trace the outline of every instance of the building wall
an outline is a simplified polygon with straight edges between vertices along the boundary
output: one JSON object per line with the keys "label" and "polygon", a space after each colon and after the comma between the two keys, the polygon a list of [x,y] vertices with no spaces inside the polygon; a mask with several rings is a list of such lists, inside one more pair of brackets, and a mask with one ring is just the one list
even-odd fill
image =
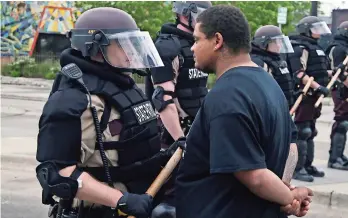
{"label": "building wall", "polygon": [[74,2],[58,1],[1,1],[1,57],[17,55],[28,55],[33,43],[36,32],[39,26],[44,6],[52,6],[68,8],[72,9],[72,15],[70,10],[66,10],[50,9],[46,11],[43,17],[43,21],[40,26],[40,32],[47,33],[58,33],[65,34],[65,32],[73,27],[73,22],[80,13],[81,12],[74,7]]}

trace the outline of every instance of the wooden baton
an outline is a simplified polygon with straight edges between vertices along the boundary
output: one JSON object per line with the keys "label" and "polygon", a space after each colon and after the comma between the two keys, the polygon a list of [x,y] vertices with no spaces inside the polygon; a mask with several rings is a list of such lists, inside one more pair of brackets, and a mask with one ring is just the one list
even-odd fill
{"label": "wooden baton", "polygon": [[[183,150],[179,147],[172,156],[156,178],[146,192],[146,194],[150,195],[150,196],[154,197],[158,192],[170,176],[177,165],[180,161],[182,157]],[[128,216],[128,218],[136,218],[133,216]]]}
{"label": "wooden baton", "polygon": [[[328,89],[332,88],[331,87],[337,79],[339,75],[341,72],[341,68],[339,68],[336,73],[332,78],[327,86]],[[319,99],[316,101],[315,105],[316,109],[320,104],[324,97],[324,95],[320,95]],[[347,55],[344,61],[343,60],[343,65],[347,65],[348,60],[348,56]]]}
{"label": "wooden baton", "polygon": [[303,89],[303,93],[298,97],[290,111],[290,115],[292,116],[293,115],[300,104],[302,100],[304,95],[306,95],[307,91],[309,90],[310,86],[314,79],[313,77],[310,77],[305,86]]}

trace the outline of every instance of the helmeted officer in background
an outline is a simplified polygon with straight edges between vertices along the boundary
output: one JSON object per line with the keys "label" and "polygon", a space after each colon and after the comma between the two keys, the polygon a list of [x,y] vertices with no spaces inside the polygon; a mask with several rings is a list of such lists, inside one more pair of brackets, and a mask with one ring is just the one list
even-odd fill
{"label": "helmeted officer in background", "polygon": [[39,123],[38,145],[36,158],[41,163],[36,170],[38,179],[43,189],[43,203],[51,205],[50,217],[59,217],[63,214],[67,217],[83,217],[121,217],[121,213],[145,218],[149,217],[153,206],[153,198],[144,193],[153,181],[171,156],[178,143],[164,151],[160,151],[160,137],[156,114],[145,94],[136,85],[130,73],[141,72],[148,68],[164,66],[148,32],[140,31],[132,17],[124,11],[114,8],[96,8],[84,12],[77,20],[74,28],[67,35],[71,41],[71,48],[62,52],[60,62],[62,68],[43,110]]}
{"label": "helmeted officer in background", "polygon": [[332,97],[334,102],[335,122],[332,127],[331,138],[331,145],[329,153],[330,155],[328,163],[328,167],[331,168],[343,170],[348,170],[348,158],[343,154],[344,152],[346,141],[346,135],[348,128],[348,102],[344,99],[340,99],[338,95],[339,94],[338,89],[344,89],[344,82],[348,83],[347,82],[347,66],[343,66],[343,60],[347,57],[348,53],[348,20],[340,24],[334,37],[333,36],[333,41],[328,47],[326,51],[330,59],[331,63],[330,67],[333,71],[333,75],[337,74],[337,69],[341,68],[341,72],[338,78],[339,78],[340,82],[337,81],[332,91]]}
{"label": "helmeted officer in background", "polygon": [[315,127],[316,120],[320,117],[322,104],[317,108],[314,107],[315,103],[322,93],[325,97],[329,94],[329,90],[326,87],[329,81],[328,68],[328,59],[321,47],[319,46],[317,41],[322,34],[330,34],[331,32],[326,23],[314,16],[309,16],[300,20],[296,27],[296,31],[299,35],[289,36],[294,50],[294,53],[287,54],[288,69],[294,74],[294,80],[297,86],[304,86],[311,76],[315,78],[311,85],[311,89],[307,92],[307,96],[301,103],[295,113],[295,123],[299,131],[298,134],[298,141],[297,141],[299,157],[297,166],[294,175],[294,179],[311,182],[315,179],[312,177],[323,177],[325,174],[312,165],[314,158],[314,143],[313,139],[317,135],[317,131]]}
{"label": "helmeted officer in background", "polygon": [[294,53],[292,46],[288,37],[283,34],[279,27],[271,25],[263,26],[256,30],[254,37],[252,41],[252,48],[251,55],[252,61],[256,63],[266,71],[276,80],[283,92],[288,102],[289,111],[294,103],[294,92],[293,94],[294,87],[293,80],[292,76],[288,70],[286,61],[281,58],[280,54],[289,53]]}
{"label": "helmeted officer in background", "polygon": [[155,41],[155,45],[164,63],[164,67],[155,68],[151,69],[151,84],[148,83],[147,86],[154,86],[154,93],[148,93],[148,97],[152,96],[152,102],[159,114],[164,127],[164,132],[162,138],[164,144],[169,144],[181,137],[185,136],[198,110],[202,104],[204,98],[208,91],[207,87],[208,73],[195,69],[193,53],[190,49],[194,43],[193,32],[197,16],[206,9],[212,6],[211,2],[207,1],[179,1],[173,3],[173,7],[172,11],[176,13],[176,23],[167,23],[162,26]]}

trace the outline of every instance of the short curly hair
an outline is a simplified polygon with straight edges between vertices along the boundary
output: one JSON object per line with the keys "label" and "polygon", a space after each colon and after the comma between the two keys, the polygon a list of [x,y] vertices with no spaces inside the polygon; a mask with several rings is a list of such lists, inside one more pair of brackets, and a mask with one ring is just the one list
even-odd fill
{"label": "short curly hair", "polygon": [[249,53],[251,49],[251,39],[250,30],[248,22],[246,18],[239,8],[233,6],[227,5],[218,5],[207,9],[199,15],[197,19],[197,23],[200,23],[200,31],[204,33],[208,39],[212,38],[215,34],[215,33],[219,32],[223,37],[225,43],[229,48],[230,52],[236,54],[241,52],[245,52]]}

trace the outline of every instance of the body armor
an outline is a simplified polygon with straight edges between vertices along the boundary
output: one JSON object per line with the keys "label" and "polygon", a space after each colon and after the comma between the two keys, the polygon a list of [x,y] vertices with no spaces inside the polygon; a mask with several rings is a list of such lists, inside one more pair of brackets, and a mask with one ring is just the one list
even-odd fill
{"label": "body armor", "polygon": [[167,43],[173,42],[180,52],[176,55],[179,55],[180,65],[179,70],[179,74],[177,79],[177,83],[175,87],[175,94],[179,102],[180,106],[189,116],[192,120],[196,115],[208,91],[206,86],[208,78],[208,74],[198,70],[194,66],[194,62],[193,53],[190,49],[194,43],[192,35],[188,36],[188,34],[182,35],[180,33],[174,25],[167,24],[162,27],[161,32],[158,36],[156,40],[171,40]]}
{"label": "body armor", "polygon": [[287,63],[280,58],[280,55],[277,55],[269,52],[263,51],[253,46],[253,48],[251,54],[252,59],[260,58],[263,62],[267,64],[268,68],[270,68],[272,72],[272,75],[282,90],[288,102],[289,107],[293,106],[294,100],[294,92],[293,94],[294,85],[292,79],[292,77],[287,67]]}
{"label": "body armor", "polygon": [[305,73],[309,76],[313,76],[315,81],[321,85],[322,86],[327,86],[329,79],[328,75],[327,70],[329,66],[329,62],[328,58],[325,53],[322,49],[317,43],[318,42],[310,38],[302,36],[300,36],[294,37],[290,38],[296,40],[292,42],[293,47],[299,46],[303,46],[308,52],[307,68],[306,69]]}

